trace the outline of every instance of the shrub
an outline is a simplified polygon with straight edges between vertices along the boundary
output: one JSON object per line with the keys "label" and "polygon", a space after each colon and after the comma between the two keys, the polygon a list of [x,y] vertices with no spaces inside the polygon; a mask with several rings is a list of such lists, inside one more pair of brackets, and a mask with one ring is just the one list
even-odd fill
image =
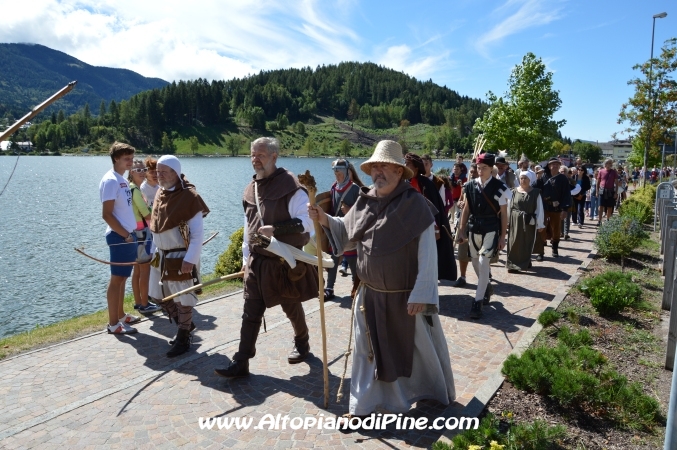
{"label": "shrub", "polygon": [[638,247],[642,239],[648,237],[641,225],[636,219],[627,217],[614,216],[608,221],[604,222],[600,228],[594,241],[601,256],[607,258],[621,258],[621,264],[623,263],[622,259],[628,256],[634,249]]}
{"label": "shrub", "polygon": [[632,219],[636,219],[639,223],[647,223],[653,216],[653,212],[650,206],[649,206],[641,199],[635,199],[634,196],[622,203],[619,209],[619,213],[621,217],[627,217]]}
{"label": "shrub", "polygon": [[218,276],[222,276],[237,272],[242,268],[242,260],[243,258],[242,249],[244,230],[244,226],[233,233],[230,237],[230,243],[228,247],[219,257],[215,267],[215,274]]}
{"label": "shrub", "polygon": [[545,328],[557,322],[561,318],[561,314],[554,310],[548,309],[540,314],[538,318],[538,322]]}
{"label": "shrub", "polygon": [[651,209],[653,210],[656,194],[656,189],[653,185],[648,185],[644,187],[634,191],[630,198],[631,199],[637,200],[647,205]]}
{"label": "shrub", "polygon": [[[455,436],[452,440],[454,449],[461,449],[478,448],[489,450],[499,449],[504,450],[538,450],[552,447],[552,444],[565,437],[566,429],[563,425],[549,426],[545,421],[537,419],[529,423],[514,423],[509,419],[507,432],[500,432],[501,422],[494,414],[488,413],[481,421],[477,430],[467,430]],[[438,441],[432,446],[432,450],[446,450],[451,447]],[[508,417],[513,416],[509,412]]]}
{"label": "shrub", "polygon": [[633,429],[652,429],[654,425],[662,420],[659,404],[653,397],[644,394],[640,385],[628,382],[626,378],[608,366],[608,361],[602,353],[588,346],[592,342],[588,333],[572,333],[567,327],[563,327],[558,336],[559,344],[555,347],[539,347],[528,349],[519,358],[511,354],[504,364],[502,371],[516,388],[549,396],[563,406],[597,411],[606,415],[623,427]]}
{"label": "shrub", "polygon": [[609,271],[597,276],[586,279],[582,282],[579,288],[586,296],[590,298],[592,305],[600,315],[605,316],[619,313],[626,307],[636,304],[641,300],[641,291],[640,287],[633,283],[631,275],[616,271]]}

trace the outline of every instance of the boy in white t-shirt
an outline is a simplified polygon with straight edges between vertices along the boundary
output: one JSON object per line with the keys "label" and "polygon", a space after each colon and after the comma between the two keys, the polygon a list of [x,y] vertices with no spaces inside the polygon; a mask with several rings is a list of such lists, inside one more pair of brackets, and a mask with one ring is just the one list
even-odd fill
{"label": "boy in white t-shirt", "polygon": [[128,183],[123,174],[132,167],[135,150],[131,145],[116,142],[111,145],[109,152],[113,163],[113,168],[105,174],[100,183],[99,189],[102,206],[102,217],[107,224],[106,239],[110,251],[111,271],[111,277],[107,291],[107,298],[109,317],[109,324],[107,328],[110,334],[132,334],[138,331],[129,325],[137,322],[141,319],[129,314],[125,314],[123,306],[126,280],[131,275],[133,263],[137,256],[137,246],[135,233],[136,223],[132,207],[132,194]]}

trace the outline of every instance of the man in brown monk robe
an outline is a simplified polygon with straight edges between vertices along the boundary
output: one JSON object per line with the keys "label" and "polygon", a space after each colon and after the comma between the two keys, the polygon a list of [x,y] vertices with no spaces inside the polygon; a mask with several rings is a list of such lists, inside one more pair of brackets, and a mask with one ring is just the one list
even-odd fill
{"label": "man in brown monk robe", "polygon": [[330,239],[332,249],[339,254],[346,245],[357,242],[357,273],[361,282],[356,295],[353,316],[355,342],[351,380],[349,416],[365,416],[380,408],[393,412],[407,412],[414,401],[432,398],[446,405],[456,397],[447,344],[438,315],[437,260],[434,224],[434,207],[405,180],[413,176],[413,172],[403,164],[402,148],[396,141],[380,141],[371,158],[360,166],[373,179],[374,187],[370,190],[363,189],[351,210],[342,218],[328,216],[319,207],[309,207],[310,217],[319,221]]}
{"label": "man in brown monk robe", "polygon": [[265,309],[280,305],[290,321],[294,330],[294,346],[287,360],[292,364],[302,362],[309,354],[309,334],[301,302],[318,297],[318,276],[316,267],[299,262],[293,270],[277,256],[260,247],[252,245],[254,235],[258,233],[301,249],[309,240],[312,223],[306,207],[309,200],[307,193],[292,173],[276,166],[280,143],[274,138],[261,137],[251,143],[251,162],[256,173],[253,179],[245,189],[243,199],[245,222],[243,249],[244,291],[244,310],[241,327],[239,348],[228,367],[223,369],[215,369],[216,374],[229,378],[249,376],[249,359],[256,355],[256,343]]}

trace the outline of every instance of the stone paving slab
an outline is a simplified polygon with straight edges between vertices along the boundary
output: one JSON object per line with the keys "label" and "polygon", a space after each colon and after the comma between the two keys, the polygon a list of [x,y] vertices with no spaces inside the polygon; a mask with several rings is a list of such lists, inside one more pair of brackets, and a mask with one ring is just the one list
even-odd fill
{"label": "stone paving slab", "polygon": [[[192,351],[176,359],[166,359],[167,338],[174,335],[175,327],[160,315],[138,325],[139,334],[117,338],[103,333],[0,361],[0,448],[31,448],[61,445],[70,448],[130,447],[177,448],[265,447],[272,448],[427,448],[442,435],[442,430],[386,430],[345,433],[327,430],[200,430],[198,417],[251,418],[254,425],[267,414],[300,417],[326,418],[346,413],[350,371],[345,382],[343,404],[336,404],[336,393],[343,370],[350,320],[349,278],[338,277],[336,292],[344,296],[326,303],[326,314],[330,387],[330,407],[324,410],[318,301],[312,300],[304,304],[311,333],[312,358],[301,364],[289,365],[285,358],[291,347],[292,329],[279,307],[267,311],[268,332],[259,336],[257,355],[250,363],[251,377],[230,381],[214,375],[213,368],[227,365],[238,344],[242,300],[241,293],[197,306],[198,329]],[[508,274],[502,266],[492,265],[495,294],[481,321],[468,320],[476,279],[471,266],[468,270],[468,287],[460,289],[440,284],[440,318],[448,343],[457,392],[457,401],[448,407],[434,402],[418,402],[408,415],[415,417],[457,416],[488,380],[496,375],[508,354],[568,281],[590,251],[596,227],[586,226],[583,230],[573,229],[571,241],[561,241],[559,260],[547,257],[551,249],[546,248],[546,261],[537,264],[531,273]]]}

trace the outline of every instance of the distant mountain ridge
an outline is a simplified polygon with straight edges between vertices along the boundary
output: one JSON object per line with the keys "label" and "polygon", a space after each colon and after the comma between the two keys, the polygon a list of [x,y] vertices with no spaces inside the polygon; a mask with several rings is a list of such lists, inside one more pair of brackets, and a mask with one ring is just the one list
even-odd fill
{"label": "distant mountain ridge", "polygon": [[73,91],[46,110],[47,113],[61,109],[68,115],[74,113],[84,107],[85,103],[89,104],[91,112],[96,115],[103,99],[107,104],[112,100],[119,101],[127,99],[140,92],[166,86],[168,82],[158,78],[148,78],[130,70],[92,66],[62,52],[37,44],[0,44],[0,117],[9,112],[17,118],[23,115],[63,87],[70,81],[77,80],[78,84]]}

